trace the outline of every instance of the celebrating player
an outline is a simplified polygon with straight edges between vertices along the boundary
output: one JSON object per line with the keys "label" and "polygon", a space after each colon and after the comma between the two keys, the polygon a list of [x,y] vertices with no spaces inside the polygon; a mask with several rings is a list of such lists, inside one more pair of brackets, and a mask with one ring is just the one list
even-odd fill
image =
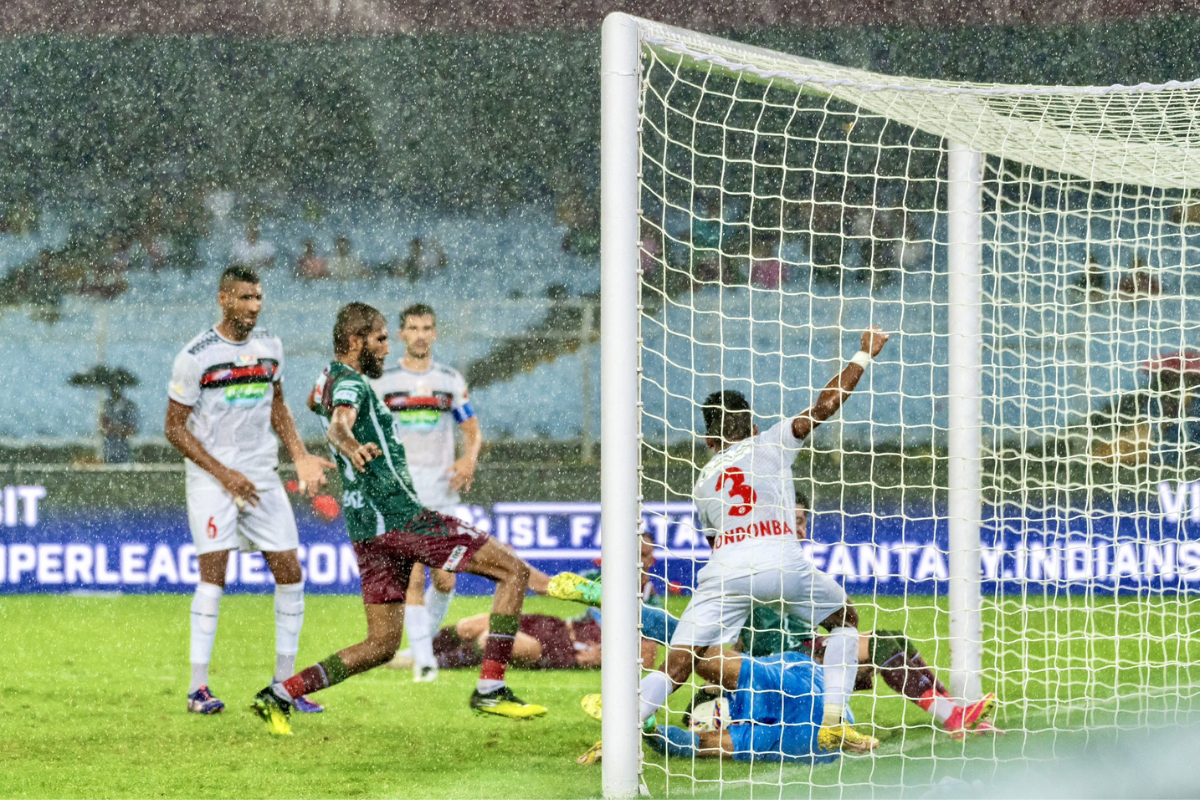
{"label": "celebrating player", "polygon": [[[423,508],[417,497],[393,419],[366,379],[379,377],[390,349],[385,318],[377,309],[362,303],[350,303],[339,311],[333,333],[335,357],[324,377],[318,409],[328,419],[326,435],[340,462],[347,529],[358,559],[367,623],[367,639],[336,653],[280,683],[267,686],[255,696],[252,707],[274,734],[290,734],[289,713],[298,697],[329,687],[392,659],[403,634],[404,601],[413,564],[422,563],[452,572],[465,571],[497,582],[479,682],[469,704],[476,711],[514,718],[527,718],[545,714],[546,708],[521,701],[505,684],[505,672],[511,657],[530,570],[510,549],[456,518]],[[593,602],[599,602],[599,585],[566,572],[549,581],[548,594],[563,599],[579,600],[590,591]]]}
{"label": "celebrating player", "polygon": [[[165,436],[186,459],[186,492],[189,523],[197,554],[200,576],[191,607],[191,678],[187,708],[192,713],[215,714],[225,707],[208,688],[208,668],[214,643],[229,554],[231,549],[261,550],[275,579],[276,651],[275,679],[287,678],[293,671],[304,614],[303,575],[296,554],[298,539],[293,512],[277,472],[279,436],[296,466],[300,484],[313,494],[325,481],[323,470],[336,465],[307,452],[284,399],[282,387],[283,355],[281,340],[255,327],[263,304],[262,284],[253,269],[233,266],[223,272],[217,290],[223,320],[191,340],[176,357],[169,386]],[[306,713],[324,710],[301,695],[295,706]]]}
{"label": "celebrating player", "polygon": [[[405,345],[405,352],[398,364],[370,382],[398,423],[398,435],[408,458],[409,471],[422,506],[452,517],[460,499],[458,494],[471,488],[483,441],[480,425],[469,401],[466,383],[458,371],[432,360],[432,346],[437,337],[436,315],[430,306],[418,303],[402,310],[398,335]],[[424,565],[414,565],[408,589],[404,620],[412,648],[414,681],[424,682],[436,680],[438,665],[431,641],[446,615],[456,585],[454,573],[439,569],[431,569],[432,590],[426,607]],[[462,432],[464,448],[463,456],[456,460],[452,418]]]}
{"label": "celebrating player", "polygon": [[[858,666],[852,691],[871,691],[876,674],[890,688],[930,714],[941,727],[956,739],[969,734],[1003,734],[986,719],[997,701],[991,692],[976,702],[963,704],[955,701],[922,657],[915,644],[899,631],[861,632],[858,642]],[[778,613],[773,606],[756,605],[732,650],[757,659],[800,653],[823,665],[826,652],[826,637],[815,636],[811,626],[798,618]],[[642,663],[650,663],[658,644],[670,642],[679,620],[665,611],[642,604]],[[806,539],[810,504],[807,497],[799,490],[795,494],[795,531],[797,540]],[[722,695],[722,687],[714,685],[698,690],[691,703],[692,708]],[[599,718],[600,694],[584,696],[582,703],[585,712]],[[602,743],[597,743],[578,760],[583,764],[597,763],[602,753]],[[647,539],[643,538],[643,570],[653,565],[653,549],[647,564]],[[589,658],[598,662],[600,645],[599,641],[589,649]],[[701,755],[720,755],[717,749],[709,749]],[[543,626],[530,626],[530,634],[543,630]],[[670,734],[679,740],[686,735],[681,732]],[[465,648],[448,651],[461,656]]]}
{"label": "celebrating player", "polygon": [[713,555],[698,575],[698,586],[676,629],[663,669],[649,674],[641,680],[641,720],[649,721],[677,687],[688,679],[698,658],[719,654],[721,645],[732,644],[750,615],[753,603],[782,603],[788,612],[827,629],[823,718],[817,741],[824,750],[870,751],[879,741],[856,730],[842,718],[858,666],[857,614],[841,586],[811,563],[795,537],[792,465],[802,443],[814,428],[835,414],[856,387],[866,367],[887,342],[888,336],[874,327],[862,333],[860,352],[822,391],[813,407],[759,435],[746,399],[735,391],[715,392],[706,399],[703,410],[708,446],[715,454],[702,470],[693,492],[701,526],[712,539]]}

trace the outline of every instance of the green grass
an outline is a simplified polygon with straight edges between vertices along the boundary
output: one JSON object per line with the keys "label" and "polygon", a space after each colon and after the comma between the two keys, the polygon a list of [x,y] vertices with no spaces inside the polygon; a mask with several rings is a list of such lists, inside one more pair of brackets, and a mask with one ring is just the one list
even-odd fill
{"label": "green grass", "polygon": [[[522,696],[551,708],[548,718],[523,723],[473,716],[465,704],[476,676],[472,671],[444,672],[436,684],[413,685],[409,673],[378,669],[320,694],[329,711],[321,716],[294,716],[294,737],[273,739],[244,707],[268,678],[273,664],[273,616],[270,597],[235,596],[224,599],[210,683],[229,707],[223,715],[204,719],[183,713],[187,682],[189,596],[129,596],[121,597],[0,597],[0,652],[5,656],[0,687],[0,797],[447,797],[570,798],[600,795],[600,769],[576,766],[574,759],[599,737],[599,728],[578,709],[579,696],[599,689],[598,672],[514,673],[509,681]],[[1043,753],[1051,725],[1065,731],[1092,722],[1154,723],[1158,713],[1148,702],[1084,710],[1069,703],[1110,686],[1200,682],[1196,607],[1140,600],[1138,606],[1095,600],[1085,608],[1081,603],[988,612],[988,623],[1010,651],[1003,671],[1020,677],[1016,631],[1135,629],[1149,635],[1143,644],[1091,646],[1068,635],[1061,646],[1038,646],[1050,659],[1035,683],[1005,682],[999,724],[1034,730],[991,741],[956,743],[930,729],[919,711],[884,689],[855,697],[852,709],[884,742],[878,755],[818,768],[717,762],[671,762],[668,782],[661,757],[647,750],[645,781],[653,794],[753,796],[791,796],[870,793],[871,785],[927,787],[943,777],[988,779],[1023,753]],[[360,600],[354,597],[310,596],[299,662],[306,665],[360,639],[365,628]],[[925,644],[926,657],[945,668],[949,650],[928,644],[946,624],[945,606],[926,597],[874,608],[860,604],[864,627],[903,628]],[[1123,668],[1088,672],[1086,658],[1110,653],[1125,659]],[[1133,667],[1134,660],[1165,655],[1180,665],[1170,673]],[[460,617],[487,609],[487,598],[458,598],[451,613]],[[571,605],[534,598],[528,610],[573,614]],[[675,707],[687,702],[687,690],[675,694]],[[1178,695],[1163,707],[1180,707]]]}

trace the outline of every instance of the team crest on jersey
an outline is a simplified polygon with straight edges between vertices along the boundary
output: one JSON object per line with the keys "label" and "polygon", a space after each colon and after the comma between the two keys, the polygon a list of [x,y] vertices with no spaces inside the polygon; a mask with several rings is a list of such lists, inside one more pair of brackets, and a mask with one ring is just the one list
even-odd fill
{"label": "team crest on jersey", "polygon": [[256,355],[248,353],[246,354],[239,354],[236,359],[235,363],[239,366],[248,366],[257,363],[258,359]]}

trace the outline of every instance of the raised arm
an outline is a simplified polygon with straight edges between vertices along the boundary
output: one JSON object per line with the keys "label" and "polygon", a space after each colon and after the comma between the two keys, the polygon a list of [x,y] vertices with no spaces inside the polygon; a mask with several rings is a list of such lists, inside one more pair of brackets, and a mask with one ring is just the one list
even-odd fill
{"label": "raised arm", "polygon": [[296,467],[300,490],[311,497],[316,495],[319,488],[326,484],[324,469],[335,469],[336,465],[325,459],[308,452],[296,428],[294,418],[284,399],[282,383],[276,382],[271,413],[271,425],[283,444]]}
{"label": "raised arm", "polygon": [[357,418],[357,409],[349,405],[339,405],[334,407],[330,424],[326,432],[327,439],[336,450],[350,461],[358,472],[365,472],[367,464],[383,453],[375,443],[362,444],[355,439],[352,430]]}
{"label": "raised arm", "polygon": [[793,419],[791,429],[796,440],[803,440],[818,426],[836,414],[839,409],[854,390],[871,360],[880,353],[889,336],[877,327],[873,326],[862,334],[860,351],[852,358],[849,364],[825,386],[814,405]]}

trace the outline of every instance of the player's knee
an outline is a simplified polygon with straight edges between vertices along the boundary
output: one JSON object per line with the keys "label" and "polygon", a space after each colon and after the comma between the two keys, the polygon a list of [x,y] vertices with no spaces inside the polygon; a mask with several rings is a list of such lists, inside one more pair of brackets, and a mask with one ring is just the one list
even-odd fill
{"label": "player's knee", "polygon": [[389,633],[370,641],[373,660],[377,665],[389,661],[394,657],[400,646],[402,638],[402,634],[394,635]]}
{"label": "player's knee", "polygon": [[506,583],[519,587],[523,589],[528,586],[530,575],[530,569],[527,564],[515,556],[510,557],[512,558],[507,559],[503,567],[503,574],[501,580]]}
{"label": "player's knee", "polygon": [[677,684],[685,682],[692,672],[695,658],[692,651],[688,649],[675,649],[669,653],[665,667],[666,674]]}
{"label": "player's knee", "polygon": [[447,594],[453,591],[455,587],[455,577],[454,573],[441,570],[433,571],[433,586],[441,593]]}

